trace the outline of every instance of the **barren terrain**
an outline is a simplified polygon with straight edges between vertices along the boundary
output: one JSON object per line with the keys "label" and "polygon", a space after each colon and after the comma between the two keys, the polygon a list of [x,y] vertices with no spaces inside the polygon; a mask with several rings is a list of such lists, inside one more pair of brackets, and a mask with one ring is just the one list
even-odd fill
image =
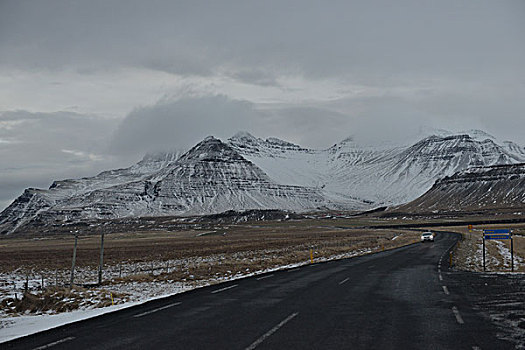
{"label": "barren terrain", "polygon": [[[67,288],[69,283],[74,239],[72,235],[57,235],[32,238],[13,238],[0,241],[0,295],[4,302],[4,314],[10,315],[28,312],[34,313],[63,311],[80,307],[98,307],[182,291],[198,286],[286,267],[310,263],[310,250],[314,262],[360,255],[413,243],[418,240],[419,232],[410,230],[339,228],[340,220],[323,219],[260,222],[226,225],[209,225],[205,228],[174,231],[151,230],[140,228],[134,231],[105,233],[103,282],[101,286],[96,286],[98,274],[100,236],[93,232],[79,235],[75,275],[76,289],[71,293]],[[23,303],[18,301],[25,290],[26,280],[28,291],[41,297]],[[62,301],[65,292],[71,300],[70,305],[64,306]]]}

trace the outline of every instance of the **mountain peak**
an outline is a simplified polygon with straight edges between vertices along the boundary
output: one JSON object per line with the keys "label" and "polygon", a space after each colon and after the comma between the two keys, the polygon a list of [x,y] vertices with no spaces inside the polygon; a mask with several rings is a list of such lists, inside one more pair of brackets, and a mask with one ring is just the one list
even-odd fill
{"label": "mountain peak", "polygon": [[248,132],[246,131],[240,131],[230,138],[230,140],[246,140],[253,141],[257,140],[257,138]]}
{"label": "mountain peak", "polygon": [[420,132],[418,138],[427,138],[433,136],[441,138],[454,136],[467,135],[471,138],[478,141],[483,141],[487,139],[496,140],[494,136],[487,133],[487,132],[477,129],[473,129],[458,131],[450,131],[448,130],[425,127],[420,129]]}
{"label": "mountain peak", "polygon": [[215,138],[216,137],[209,135],[211,136],[207,136],[206,139],[205,137],[201,143],[203,142],[207,142],[220,141],[219,139]]}
{"label": "mountain peak", "polygon": [[180,161],[212,161],[222,162],[235,161],[246,161],[243,157],[227,144],[212,136],[209,136],[195,146],[180,158]]}
{"label": "mountain peak", "polygon": [[470,136],[471,138],[479,141],[483,141],[487,139],[495,140],[497,139],[493,136],[481,130],[475,129],[471,129],[469,130],[460,132],[463,134],[466,134]]}
{"label": "mountain peak", "polygon": [[178,159],[184,152],[183,150],[179,149],[173,149],[169,151],[150,152],[146,153],[142,159],[139,163],[143,164],[152,162],[165,161],[174,161]]}
{"label": "mountain peak", "polygon": [[296,148],[300,148],[301,147],[297,145],[292,143],[278,138],[272,137],[268,138],[266,140],[267,143],[279,146],[292,147]]}

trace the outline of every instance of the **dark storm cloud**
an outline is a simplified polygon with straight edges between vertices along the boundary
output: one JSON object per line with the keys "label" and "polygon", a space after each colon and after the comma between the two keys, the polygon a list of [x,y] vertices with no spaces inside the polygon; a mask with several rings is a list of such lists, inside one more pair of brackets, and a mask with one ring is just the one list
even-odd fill
{"label": "dark storm cloud", "polygon": [[263,69],[272,74],[299,73],[318,78],[343,75],[366,81],[407,74],[418,76],[461,76],[478,79],[517,73],[523,78],[522,63],[525,57],[522,39],[525,32],[525,3],[521,1],[382,1],[286,1],[174,1],[125,1],[49,1],[35,2],[3,1],[0,14],[0,41],[3,54],[0,59],[0,64],[26,68],[53,68],[93,66],[97,69],[123,65],[143,66],[173,73],[207,75],[218,70],[234,75],[240,70]]}
{"label": "dark storm cloud", "polygon": [[207,136],[212,135],[223,138],[232,137],[232,127],[238,130],[251,130],[260,116],[251,103],[247,102],[232,100],[224,96],[205,96],[203,97],[189,97],[178,100],[161,100],[155,105],[138,108],[131,112],[120,124],[113,138],[111,149],[115,154],[133,154],[166,150],[177,148],[187,149]]}
{"label": "dark storm cloud", "polygon": [[152,106],[139,108],[129,114],[119,126],[113,138],[112,151],[117,154],[140,154],[162,150],[177,149],[187,149],[207,136],[212,135],[225,140],[239,131],[247,131],[258,137],[278,137],[311,148],[323,148],[348,136],[356,130],[351,127],[356,123],[354,119],[338,112],[312,107],[283,107],[259,110],[253,103],[230,99],[224,96],[205,96],[203,97],[189,97],[178,100],[163,100]]}

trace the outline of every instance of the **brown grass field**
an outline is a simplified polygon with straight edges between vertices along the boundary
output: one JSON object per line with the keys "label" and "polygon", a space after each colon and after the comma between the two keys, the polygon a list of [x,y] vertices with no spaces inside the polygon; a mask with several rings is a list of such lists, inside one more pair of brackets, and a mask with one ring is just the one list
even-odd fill
{"label": "brown grass field", "polygon": [[[427,222],[423,219],[365,217],[326,219],[313,218],[296,220],[251,222],[239,224],[218,224],[198,225],[193,229],[165,229],[161,227],[138,225],[121,226],[106,233],[104,244],[104,269],[102,286],[95,286],[99,261],[100,235],[92,231],[79,235],[75,276],[75,283],[88,289],[78,287],[72,291],[68,289],[74,240],[71,234],[40,235],[32,238],[25,236],[0,239],[0,296],[7,314],[53,310],[57,312],[82,307],[98,307],[124,302],[142,297],[148,293],[165,294],[172,285],[180,285],[182,289],[292,265],[309,263],[311,250],[314,262],[372,253],[418,242],[423,227],[415,229],[367,229],[362,227]],[[454,250],[454,264],[456,268],[480,271],[479,246],[482,229],[489,227],[477,226],[471,233],[463,223],[462,226],[437,228],[435,230],[463,233],[463,240]],[[525,256],[525,224],[491,225],[490,228],[512,228],[514,232],[514,251],[518,259]],[[501,249],[491,242],[487,245],[488,271],[509,271],[509,265],[500,254]],[[25,280],[30,281],[27,296],[20,300],[13,299],[14,294],[22,295]],[[516,262],[516,271],[525,271],[525,264]],[[71,302],[66,305],[61,301],[65,294]],[[142,290],[156,285],[148,292]]]}
{"label": "brown grass field", "polygon": [[[308,260],[310,247],[315,250],[315,258],[328,257],[350,251],[369,248],[373,250],[388,249],[415,241],[419,237],[416,231],[400,230],[339,229],[334,227],[319,225],[306,225],[302,222],[266,223],[221,226],[214,229],[167,232],[157,231],[141,231],[105,234],[104,247],[104,265],[115,266],[122,262],[131,263],[141,263],[153,261],[184,260],[197,257],[201,258],[218,255],[231,258],[231,262],[238,262],[234,254],[242,254],[265,261],[264,265],[272,263],[269,255],[276,259],[276,263],[290,263]],[[73,235],[32,238],[16,238],[0,240],[0,271],[5,272],[16,270],[49,270],[70,268],[74,241]],[[97,267],[99,260],[100,235],[80,235],[78,240],[77,267]],[[391,240],[395,236],[400,236],[395,240]]]}

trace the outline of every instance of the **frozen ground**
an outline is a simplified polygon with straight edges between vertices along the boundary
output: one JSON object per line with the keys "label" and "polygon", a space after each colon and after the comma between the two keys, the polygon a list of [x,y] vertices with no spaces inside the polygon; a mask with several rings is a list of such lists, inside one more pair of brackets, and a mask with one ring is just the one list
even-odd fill
{"label": "frozen ground", "polygon": [[516,349],[525,349],[525,273],[480,273],[464,275],[462,284],[465,286],[465,291],[473,300],[473,305],[489,318],[499,328],[498,337],[513,342]]}
{"label": "frozen ground", "polygon": [[[471,271],[462,273],[462,282],[465,286],[466,293],[473,298],[475,307],[483,312],[499,329],[498,337],[516,343],[516,349],[525,349],[525,272],[524,258],[514,251],[514,272],[510,272],[511,264],[511,255],[509,247],[503,241],[495,240],[487,241],[486,252],[486,260],[487,272],[483,272],[483,248],[480,229],[473,232],[464,234],[464,239],[455,250],[454,265],[460,270]],[[515,244],[519,244],[517,238]],[[474,271],[479,273],[469,273]]]}
{"label": "frozen ground", "polygon": [[[471,234],[467,233],[464,236],[464,240],[459,243],[455,251],[454,263],[458,268],[469,271],[483,271],[483,244],[480,232],[475,232]],[[489,240],[486,245],[485,256],[487,271],[500,272],[510,272],[511,264],[511,254],[510,249],[503,241],[497,240]],[[522,256],[515,249],[514,254],[514,271],[525,271],[525,262]]]}

